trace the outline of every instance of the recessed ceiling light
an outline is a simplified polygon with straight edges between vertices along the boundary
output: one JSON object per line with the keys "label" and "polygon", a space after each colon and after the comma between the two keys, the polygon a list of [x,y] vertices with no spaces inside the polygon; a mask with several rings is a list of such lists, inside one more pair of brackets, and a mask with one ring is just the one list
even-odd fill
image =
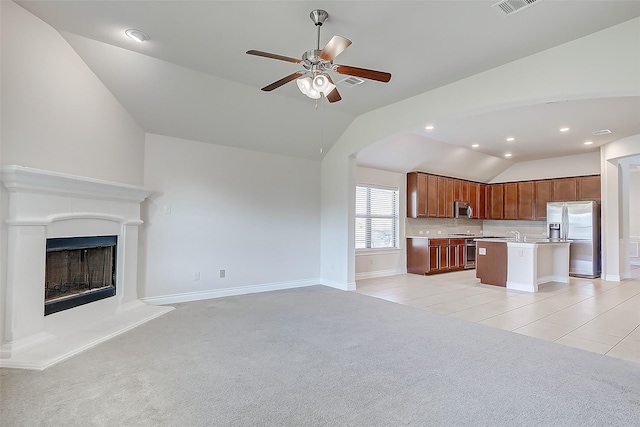
{"label": "recessed ceiling light", "polygon": [[513,137],[510,137],[506,138],[507,143],[508,142],[511,142],[515,140],[515,138]]}
{"label": "recessed ceiling light", "polygon": [[587,141],[583,143],[585,144],[583,145],[590,145],[594,143],[591,141]]}
{"label": "recessed ceiling light", "polygon": [[512,156],[512,154],[510,153],[506,153],[504,156],[508,158]]}
{"label": "recessed ceiling light", "polygon": [[479,144],[475,143],[477,144],[473,144],[472,147],[473,148],[478,148],[479,146]]}
{"label": "recessed ceiling light", "polygon": [[561,132],[566,132],[570,130],[570,128],[568,127],[563,127],[558,130]]}
{"label": "recessed ceiling light", "polygon": [[428,130],[433,130],[434,128],[434,126],[432,125],[429,125],[425,126],[425,129]]}
{"label": "recessed ceiling light", "polygon": [[128,37],[140,43],[145,42],[143,41],[149,40],[149,36],[143,32],[139,30],[133,29],[129,29],[125,31],[125,33]]}

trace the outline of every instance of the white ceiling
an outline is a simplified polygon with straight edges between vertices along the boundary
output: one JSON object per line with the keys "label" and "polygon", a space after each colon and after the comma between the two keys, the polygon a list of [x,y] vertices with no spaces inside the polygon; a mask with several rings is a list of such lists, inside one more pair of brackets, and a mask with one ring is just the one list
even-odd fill
{"label": "white ceiling", "polygon": [[[56,28],[147,132],[313,159],[321,159],[320,148],[328,150],[355,117],[364,113],[640,16],[640,1],[543,1],[508,17],[490,7],[495,1],[99,1],[52,1],[20,1],[16,2]],[[473,162],[504,162],[504,152],[512,152],[514,161],[582,153],[619,138],[640,133],[640,96],[543,104],[467,117],[438,124],[434,131],[416,131],[362,151],[358,163],[390,170],[407,171],[422,163],[419,139],[443,148],[443,156],[465,155]],[[330,17],[322,28],[322,45],[335,33],[351,39],[354,43],[334,61],[338,63],[390,72],[393,76],[389,84],[370,81],[350,89],[339,85],[343,100],[335,104],[321,104],[316,111],[313,101],[303,96],[293,82],[267,94],[259,89],[299,69],[298,65],[244,54],[250,48],[297,58],[315,46],[316,30],[308,15],[315,7],[328,10]],[[123,36],[127,28],[135,28],[148,33],[151,39],[141,45]],[[605,128],[613,130],[610,136],[594,137],[590,132]],[[558,133],[560,125],[572,128],[565,134]],[[504,138],[512,135],[517,139],[509,145]],[[587,148],[582,143],[589,139],[595,143]],[[474,141],[481,145],[477,150],[469,148]]]}

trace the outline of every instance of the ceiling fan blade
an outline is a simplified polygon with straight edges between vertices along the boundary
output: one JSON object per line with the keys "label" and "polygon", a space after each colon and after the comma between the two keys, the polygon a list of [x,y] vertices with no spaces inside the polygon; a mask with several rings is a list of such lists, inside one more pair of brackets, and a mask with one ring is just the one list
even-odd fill
{"label": "ceiling fan blade", "polygon": [[386,83],[390,81],[391,77],[390,73],[378,71],[355,67],[343,65],[335,65],[334,68],[335,71],[341,74],[349,75],[378,81]]}
{"label": "ceiling fan blade", "polygon": [[345,50],[348,46],[352,44],[350,40],[344,37],[338,35],[334,35],[328,43],[324,47],[321,52],[319,56],[322,60],[331,61],[337,56]]}
{"label": "ceiling fan blade", "polygon": [[302,72],[296,72],[281,79],[269,85],[262,88],[261,90],[264,91],[271,91],[283,85],[304,75],[304,73]]}
{"label": "ceiling fan blade", "polygon": [[246,52],[247,54],[259,56],[274,59],[290,62],[296,63],[298,64],[302,62],[300,59],[293,58],[261,51],[255,50],[250,50]]}
{"label": "ceiling fan blade", "polygon": [[[325,95],[329,103],[337,102],[341,100],[342,99],[338,91],[337,87],[333,87],[335,88],[327,95]],[[333,81],[329,75],[327,75],[329,82],[335,86],[335,85]]]}

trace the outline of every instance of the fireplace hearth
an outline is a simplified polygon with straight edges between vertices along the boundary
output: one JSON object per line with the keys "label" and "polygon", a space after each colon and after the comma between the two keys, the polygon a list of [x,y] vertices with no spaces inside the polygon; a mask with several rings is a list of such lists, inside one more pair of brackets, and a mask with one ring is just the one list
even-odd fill
{"label": "fireplace hearth", "polygon": [[44,314],[48,315],[116,295],[116,284],[117,236],[99,236],[46,239],[45,295]]}

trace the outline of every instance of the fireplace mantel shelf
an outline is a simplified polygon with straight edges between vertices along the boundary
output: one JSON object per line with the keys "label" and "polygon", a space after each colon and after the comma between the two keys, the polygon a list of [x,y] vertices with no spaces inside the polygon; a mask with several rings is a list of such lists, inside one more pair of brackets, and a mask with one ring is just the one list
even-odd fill
{"label": "fireplace mantel shelf", "polygon": [[125,184],[44,170],[16,165],[2,166],[1,173],[1,180],[10,192],[20,191],[53,194],[64,196],[81,197],[87,197],[108,200],[135,202],[140,203],[150,195],[151,191],[141,187]]}

